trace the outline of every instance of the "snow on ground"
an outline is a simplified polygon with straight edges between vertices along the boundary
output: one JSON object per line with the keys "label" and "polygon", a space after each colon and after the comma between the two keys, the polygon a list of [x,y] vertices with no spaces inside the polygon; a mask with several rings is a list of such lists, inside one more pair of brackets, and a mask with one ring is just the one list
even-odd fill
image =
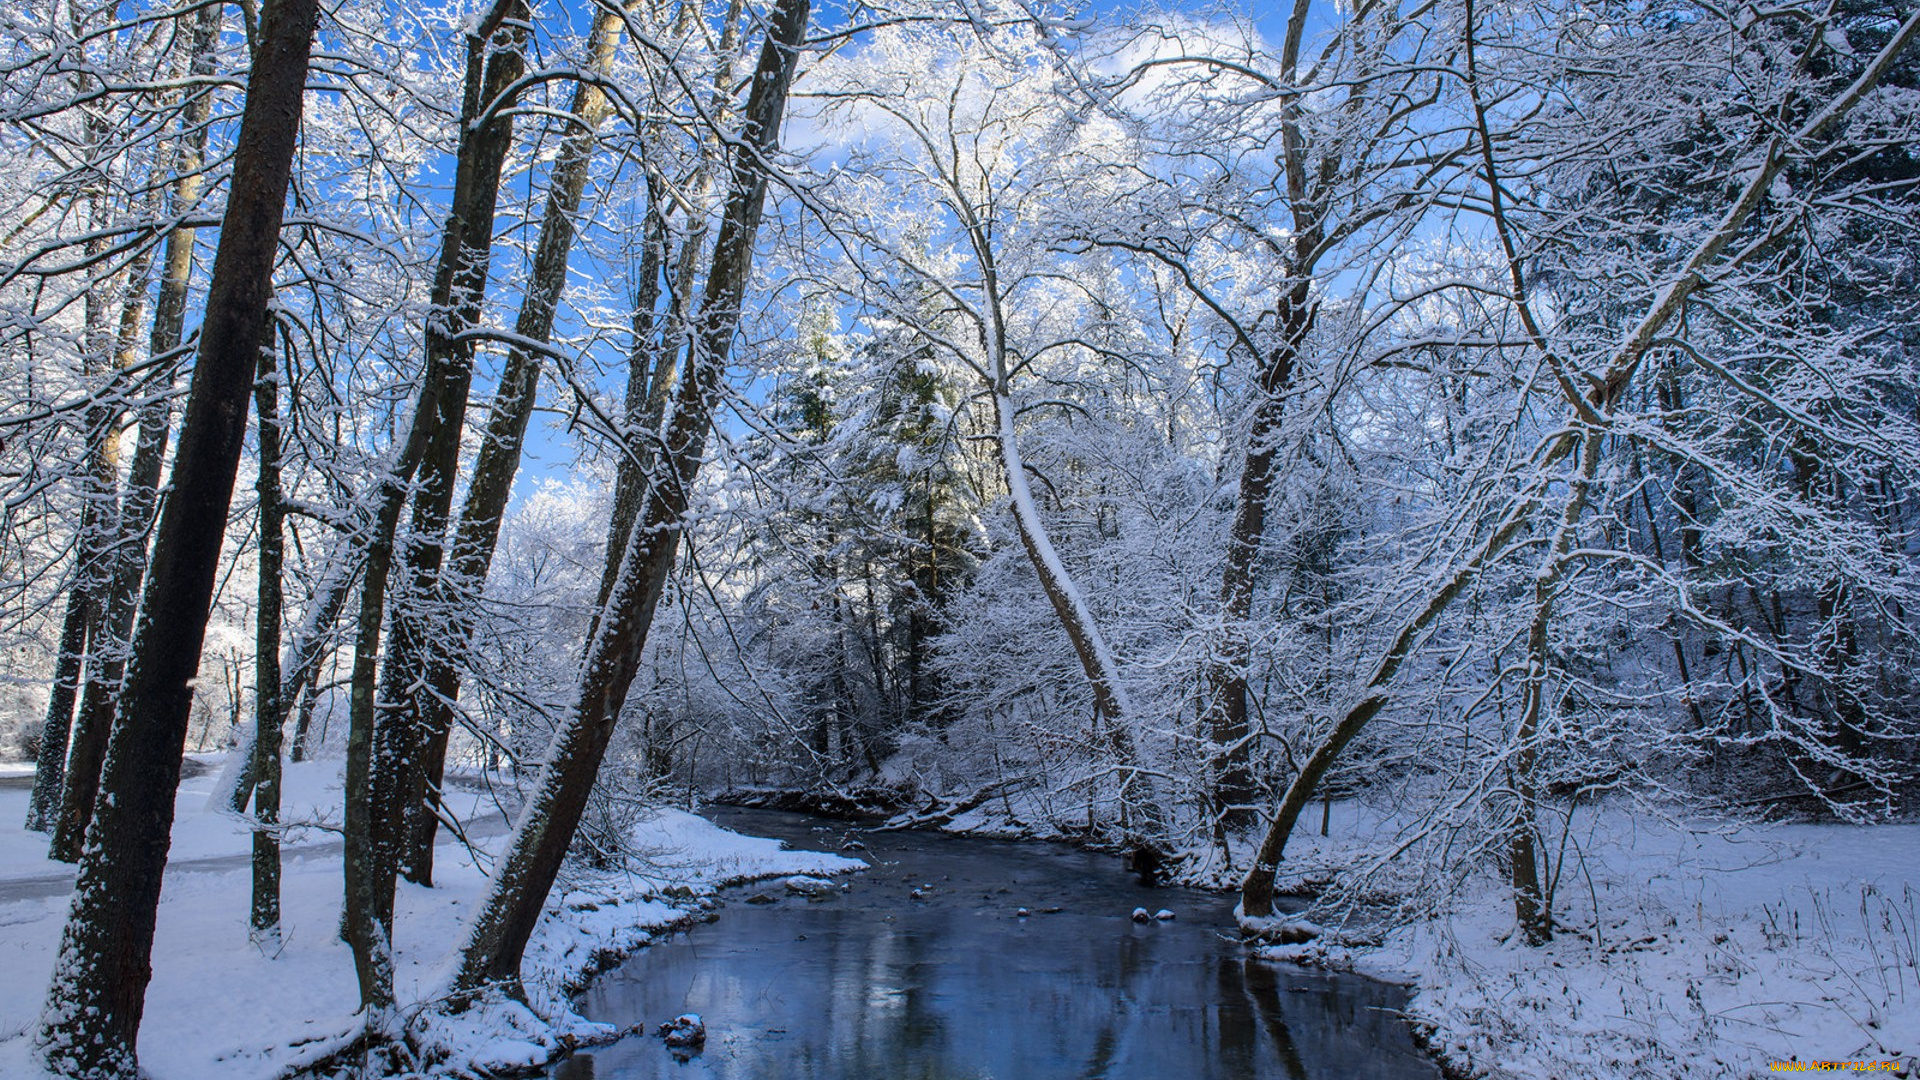
{"label": "snow on ground", "polygon": [[[248,941],[250,873],[243,865],[195,869],[186,863],[246,853],[251,842],[238,818],[207,806],[220,772],[215,768],[182,784],[139,1050],[142,1067],[156,1080],[249,1080],[267,1077],[352,1030],[357,996],[350,953],[337,936],[342,891],[337,836],[320,829],[290,843],[284,862],[282,940],[264,951]],[[565,991],[612,958],[644,944],[652,932],[687,921],[712,903],[703,899],[725,884],[757,878],[845,872],[866,864],[834,854],[783,850],[779,841],[737,835],[682,810],[656,809],[634,825],[633,849],[648,855],[637,870],[570,878],[557,888],[523,965],[530,999],[561,1027],[576,1021],[565,1012]],[[504,827],[477,840],[478,857],[455,843],[442,843],[436,855],[436,888],[400,885],[396,917],[396,991],[415,1011],[442,986],[445,963],[486,890],[484,861],[505,842]],[[29,1045],[69,902],[63,889],[55,896],[0,901],[0,1070],[9,1080],[41,1077]],[[0,788],[0,890],[71,871],[44,858],[44,840],[22,830],[27,791]],[[550,1048],[554,1031],[528,1015],[511,1032],[442,1026],[434,1035],[469,1041],[459,1049],[466,1064],[505,1063]],[[285,803],[289,820],[340,821],[339,762],[290,765]],[[485,795],[469,795],[461,806],[480,833],[492,809]],[[504,1019],[498,1009],[487,1011],[489,1024]]]}
{"label": "snow on ground", "polygon": [[[1489,877],[1472,878],[1443,898],[1430,918],[1390,931],[1378,943],[1344,946],[1315,943],[1266,949],[1275,958],[1346,967],[1413,986],[1411,1010],[1435,1049],[1463,1072],[1497,1078],[1563,1080],[1660,1076],[1699,1078],[1765,1074],[1775,1062],[1905,1062],[1911,1076],[1920,1042],[1920,825],[1734,825],[1674,821],[1613,807],[1578,821],[1555,901],[1561,929],[1548,946],[1528,948],[1515,933],[1511,893]],[[1315,813],[1288,848],[1294,878],[1311,878],[1352,857],[1374,855],[1392,826],[1382,818],[1367,826],[1358,807],[1337,805],[1333,839],[1321,840]]]}

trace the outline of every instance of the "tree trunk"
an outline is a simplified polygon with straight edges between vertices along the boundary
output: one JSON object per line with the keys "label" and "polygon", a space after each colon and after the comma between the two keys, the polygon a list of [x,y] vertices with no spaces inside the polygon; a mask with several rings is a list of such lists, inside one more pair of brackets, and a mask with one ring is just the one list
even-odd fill
{"label": "tree trunk", "polygon": [[[1207,669],[1205,726],[1212,741],[1211,797],[1219,829],[1244,829],[1255,823],[1248,700],[1248,670],[1252,657],[1247,627],[1258,577],[1258,558],[1263,544],[1286,390],[1292,386],[1301,350],[1316,318],[1311,281],[1326,232],[1327,180],[1340,173],[1337,156],[1323,161],[1317,170],[1309,168],[1307,144],[1300,125],[1301,102],[1297,96],[1285,99],[1280,118],[1283,174],[1294,223],[1289,284],[1274,309],[1279,341],[1258,358],[1254,409],[1228,542],[1220,592],[1223,638]],[[1299,56],[1311,0],[1294,0],[1282,45],[1280,79],[1285,86],[1296,83]],[[1252,338],[1244,334],[1241,341],[1251,350]]]}
{"label": "tree trunk", "polygon": [[[73,720],[73,691],[61,683],[84,671],[86,654],[99,651],[109,562],[117,527],[118,454],[114,431],[119,410],[114,404],[115,390],[109,383],[111,345],[106,334],[109,282],[90,279],[84,297],[81,364],[92,399],[84,411],[83,428],[86,462],[80,489],[81,509],[73,574],[53,687],[46,724],[68,755],[59,781],[63,805],[75,786],[90,788],[96,782],[99,754],[104,751],[105,731]],[[95,187],[87,195],[90,222],[94,232],[103,233],[107,225],[106,193]],[[72,861],[78,850],[66,855],[65,830],[56,822],[51,850],[56,858]],[[50,803],[54,776],[41,776],[36,768],[36,797],[29,802]],[[90,113],[84,121],[88,143],[102,142],[106,134],[98,118]],[[96,237],[84,246],[90,263],[103,259],[107,241]],[[66,632],[77,619],[82,629],[77,635]]]}
{"label": "tree trunk", "polygon": [[731,149],[729,190],[692,350],[688,354],[665,444],[666,460],[648,494],[645,511],[629,545],[604,619],[590,644],[575,704],[554,740],[547,762],[460,955],[452,989],[456,1001],[466,1001],[490,985],[518,993],[520,961],[577,828],[645,645],[652,615],[677,556],[690,490],[701,464],[730,345],[738,325],[767,183],[765,157],[774,147],[808,19],[810,0],[780,0],[768,19],[768,33],[751,86],[743,130]]}
{"label": "tree trunk", "polygon": [[1096,717],[1115,730],[1123,730],[1119,722],[1131,712],[1114,658],[1090,608],[1060,558],[1040,518],[1026,475],[1014,432],[1014,406],[1002,380],[992,396],[997,424],[996,439],[1010,495],[1018,534],[1041,585],[1073,647],[1093,690]]}
{"label": "tree trunk", "polygon": [[[470,643],[474,626],[467,612],[484,587],[537,395],[543,357],[532,348],[516,344],[508,354],[455,532],[451,570],[418,582],[417,597],[430,598],[447,617],[417,639],[418,649],[390,652],[387,700],[402,702],[396,710],[416,724],[420,737],[397,809],[405,817],[399,852],[400,871],[415,884],[430,884],[439,792],[459,687],[458,663]],[[578,208],[585,190],[599,127],[612,110],[600,84],[585,80],[577,85],[570,111],[571,125],[555,160],[530,276],[515,328],[517,342],[547,342],[565,285]],[[588,74],[599,78],[609,70],[623,22],[618,12],[603,11],[595,21],[588,44]]]}
{"label": "tree trunk", "polygon": [[64,790],[70,731],[86,647],[88,604],[83,590],[70,586],[64,612],[55,668],[37,756],[35,776],[25,827],[33,831],[46,831],[51,828]]}
{"label": "tree trunk", "polygon": [[632,321],[634,345],[630,353],[624,420],[628,433],[617,466],[606,548],[608,557],[596,599],[594,629],[613,589],[633,522],[639,518],[667,406],[676,384],[686,293],[691,289],[702,248],[703,226],[696,227],[683,244],[675,268],[675,282],[663,331],[655,341],[654,311],[669,241],[667,219],[658,202],[665,193],[657,192],[649,208],[641,268],[642,279]]}
{"label": "tree trunk", "polygon": [[1582,470],[1572,485],[1569,500],[1544,560],[1534,574],[1534,613],[1528,633],[1528,672],[1509,770],[1515,806],[1507,828],[1510,879],[1513,889],[1517,924],[1529,945],[1539,946],[1551,940],[1553,929],[1551,898],[1543,887],[1537,846],[1538,822],[1537,746],[1547,687],[1549,633],[1553,610],[1585,508],[1589,502],[1603,444],[1600,433],[1588,433],[1582,445]]}
{"label": "tree trunk", "polygon": [[306,760],[309,755],[308,741],[312,718],[319,692],[318,682],[321,666],[315,662],[310,668],[307,680],[297,689],[296,694],[299,703],[295,728],[289,751],[289,761],[297,763]]}
{"label": "tree trunk", "polygon": [[1284,294],[1278,312],[1281,341],[1264,358],[1256,379],[1256,400],[1228,543],[1220,593],[1223,638],[1207,671],[1208,699],[1206,721],[1215,757],[1211,797],[1220,826],[1243,830],[1256,822],[1249,740],[1248,677],[1251,649],[1247,628],[1258,578],[1257,566],[1265,532],[1284,403],[1282,394],[1292,383],[1299,352],[1314,321],[1310,279],[1302,277]]}
{"label": "tree trunk", "polygon": [[[122,687],[128,647],[147,564],[147,532],[159,503],[157,491],[170,438],[171,406],[166,399],[179,361],[193,264],[194,229],[177,225],[167,234],[148,350],[160,373],[140,414],[140,427],[123,502],[109,594],[105,602],[99,646],[93,650],[52,848],[53,857],[76,862],[99,785],[100,765]],[[183,130],[174,145],[171,212],[177,220],[189,214],[200,200],[207,120],[211,114],[211,90],[190,97],[182,109]],[[194,15],[189,71],[199,76],[211,73],[220,19],[218,7],[205,7]]]}
{"label": "tree trunk", "polygon": [[104,765],[103,798],[96,808],[35,1043],[46,1065],[58,1075],[135,1079],[137,1037],[149,975],[153,935],[192,696],[245,428],[247,402],[271,297],[271,283],[318,8],[316,0],[266,0],[234,158],[233,174],[169,496],[159,522],[129,677]]}
{"label": "tree trunk", "polygon": [[[651,184],[637,300],[633,316],[633,348],[630,354],[624,420],[630,434],[616,468],[613,505],[606,544],[607,556],[587,640],[594,639],[599,619],[614,588],[632,525],[642,513],[668,404],[676,388],[682,343],[687,342],[693,295],[709,232],[706,216],[700,210],[713,187],[713,158],[721,150],[715,142],[695,165],[695,175],[685,188],[687,230],[675,259],[668,261],[670,241],[665,187]],[[730,117],[733,92],[733,58],[737,49],[742,10],[741,0],[729,0],[719,40],[709,111],[714,131]],[[664,326],[656,326],[654,313],[659,291],[658,277],[670,266],[673,279]],[[677,20],[685,20],[693,9],[682,6]],[[677,22],[676,34],[685,31]]]}
{"label": "tree trunk", "polygon": [[259,555],[256,622],[255,735],[251,773],[255,780],[254,813],[259,826],[252,836],[252,895],[250,925],[254,940],[264,946],[278,941],[281,915],[279,834],[281,737],[284,712],[280,669],[284,509],[281,492],[281,432],[278,417],[279,378],[272,348],[262,347],[254,393],[259,445],[259,462],[256,484],[259,506]]}
{"label": "tree trunk", "polygon": [[[385,1027],[392,1004],[391,929],[401,816],[396,800],[412,740],[405,719],[389,714],[376,724],[375,692],[381,629],[398,520],[416,471],[426,471],[414,517],[419,540],[433,552],[416,556],[408,567],[417,576],[438,557],[436,515],[443,526],[471,374],[474,343],[465,333],[478,323],[486,288],[500,175],[512,138],[512,122],[502,100],[523,73],[528,11],[524,0],[498,0],[468,41],[468,65],[453,200],[443,235],[426,332],[426,361],[419,397],[405,442],[380,483],[364,546],[366,557],[352,676],[346,774],[343,931],[354,955],[362,1006],[373,1029]],[[396,643],[417,632],[409,615],[395,619]]]}

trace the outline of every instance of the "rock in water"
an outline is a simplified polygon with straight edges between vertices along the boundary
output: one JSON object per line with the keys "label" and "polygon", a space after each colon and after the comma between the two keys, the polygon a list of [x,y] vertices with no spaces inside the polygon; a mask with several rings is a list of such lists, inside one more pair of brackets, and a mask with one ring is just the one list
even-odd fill
{"label": "rock in water", "polygon": [[1173,911],[1163,908],[1156,912],[1153,917],[1156,921],[1169,921],[1175,919],[1176,915]]}
{"label": "rock in water", "polygon": [[784,885],[788,892],[810,896],[818,896],[836,891],[835,883],[822,878],[805,875],[796,875],[785,880]]}
{"label": "rock in water", "polygon": [[706,1029],[702,1017],[696,1013],[686,1013],[661,1026],[658,1031],[669,1047],[686,1048],[703,1046],[706,1036]]}
{"label": "rock in water", "polygon": [[1132,922],[1144,924],[1150,922],[1152,917],[1144,907],[1139,907],[1133,910],[1131,916]]}
{"label": "rock in water", "polygon": [[759,893],[746,898],[745,902],[749,904],[761,905],[777,903],[777,898],[773,896],[763,893]]}

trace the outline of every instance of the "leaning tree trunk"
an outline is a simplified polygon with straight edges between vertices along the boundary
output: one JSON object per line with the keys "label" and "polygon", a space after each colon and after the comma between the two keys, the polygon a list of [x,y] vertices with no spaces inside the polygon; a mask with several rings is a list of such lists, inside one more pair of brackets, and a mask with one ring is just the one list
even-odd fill
{"label": "leaning tree trunk", "polygon": [[[76,862],[98,788],[101,761],[122,687],[128,647],[147,564],[147,533],[158,504],[158,486],[170,437],[172,375],[180,363],[196,229],[178,224],[167,234],[148,350],[158,372],[140,414],[139,434],[130,467],[98,646],[93,651],[52,846],[53,857]],[[173,148],[170,212],[178,220],[193,212],[201,197],[207,122],[211,114],[212,91],[204,90],[189,99],[182,108],[182,131]],[[210,5],[195,14],[188,71],[199,76],[212,72],[221,10]]]}
{"label": "leaning tree trunk", "polygon": [[66,784],[66,767],[74,709],[85,653],[89,606],[83,590],[76,583],[69,590],[63,618],[55,668],[36,761],[35,775],[25,826],[30,831],[46,831],[52,827]]}
{"label": "leaning tree trunk", "polygon": [[320,665],[316,662],[309,668],[306,680],[298,686],[291,697],[286,695],[283,683],[283,703],[289,699],[298,700],[297,718],[288,756],[290,761],[297,763],[306,760],[310,752],[308,746],[312,718],[319,692]]}
{"label": "leaning tree trunk", "polygon": [[595,603],[595,615],[589,631],[597,631],[598,618],[613,590],[633,523],[638,520],[655,460],[656,441],[677,384],[679,353],[687,304],[703,250],[704,224],[696,224],[683,241],[674,266],[675,282],[662,328],[656,328],[655,307],[658,300],[658,278],[664,269],[669,241],[667,217],[658,204],[665,192],[656,192],[647,215],[641,265],[641,285],[632,320],[633,343],[629,358],[623,421],[629,434],[617,464],[612,505],[606,544],[607,558]]}
{"label": "leaning tree trunk", "polygon": [[[500,176],[513,135],[507,99],[523,73],[528,11],[524,0],[498,0],[468,41],[468,63],[454,193],[443,236],[426,331],[426,365],[409,432],[394,462],[378,484],[377,505],[364,540],[366,555],[350,695],[346,772],[343,932],[353,952],[362,1005],[372,1029],[385,1027],[393,1001],[391,942],[398,837],[403,824],[393,805],[411,739],[401,720],[390,714],[376,726],[375,690],[386,589],[393,565],[395,531],[416,470],[425,473],[414,520],[423,544],[434,542],[436,518],[443,528],[471,375],[474,343],[465,333],[478,323],[487,282]],[[410,618],[396,619],[394,638],[415,632]],[[424,554],[405,567],[418,577],[426,563]]]}
{"label": "leaning tree trunk", "polygon": [[[603,572],[587,637],[590,641],[597,631],[599,618],[614,587],[633,523],[641,516],[666,409],[677,386],[681,345],[688,341],[689,317],[709,231],[707,217],[699,211],[712,191],[717,144],[703,144],[703,152],[691,181],[683,186],[684,196],[674,197],[691,207],[686,215],[687,228],[674,259],[667,260],[671,243],[666,185],[649,183],[649,209],[645,219],[639,289],[632,319],[633,340],[624,406],[624,424],[641,438],[629,438],[617,463]],[[729,119],[734,95],[733,68],[742,13],[742,0],[730,0],[722,25],[710,98],[708,136]],[[659,277],[670,265],[673,282],[664,321],[656,321],[655,307],[659,297]],[[690,7],[681,7],[675,33],[683,33]]]}
{"label": "leaning tree trunk", "polygon": [[411,764],[387,812],[405,818],[397,842],[400,871],[414,883],[430,884],[440,788],[459,685],[457,664],[467,648],[474,630],[469,607],[484,585],[537,396],[542,356],[533,346],[547,342],[565,285],[578,208],[585,190],[599,127],[612,110],[600,82],[610,67],[623,21],[618,11],[602,11],[589,36],[587,79],[577,86],[569,114],[569,129],[555,161],[528,283],[515,328],[515,340],[502,373],[454,537],[451,572],[439,572],[439,545],[424,545],[414,595],[446,615],[422,622],[429,632],[397,637],[389,656],[383,696],[418,738],[407,753]]}
{"label": "leaning tree trunk", "polygon": [[765,156],[774,148],[808,19],[810,0],[781,0],[770,15],[768,34],[753,78],[741,136],[732,144],[729,188],[696,333],[675,398],[673,416],[665,434],[664,460],[648,493],[645,511],[624,553],[616,587],[588,651],[575,704],[555,738],[547,762],[460,955],[452,989],[455,1001],[467,1001],[491,985],[518,994],[520,961],[580,821],[618,717],[640,663],[653,612],[676,559],[691,487],[701,464],[731,341],[737,329],[767,182]]}
{"label": "leaning tree trunk", "polygon": [[[75,690],[90,649],[98,644],[112,540],[116,533],[118,461],[114,431],[119,411],[113,400],[118,391],[111,385],[109,354],[113,351],[106,332],[111,281],[91,279],[86,286],[81,342],[82,370],[91,398],[81,421],[86,460],[79,487],[81,503],[73,572],[43,734],[28,825],[36,829],[45,827],[44,811],[71,786],[77,773],[85,770],[87,753],[105,742],[83,729],[73,730]],[[89,223],[96,236],[84,245],[90,266],[105,258],[106,193],[97,186],[88,190]],[[99,145],[106,133],[101,121],[89,114],[83,125],[89,145]],[[59,832],[56,827],[54,851],[59,855]]]}
{"label": "leaning tree trunk", "polygon": [[[108,736],[144,560],[145,532],[150,520],[167,433],[167,405],[150,401],[141,411],[141,434],[124,501],[117,498],[117,454],[101,452],[93,481],[93,511],[102,546],[92,553],[88,585],[75,587],[74,595],[83,598],[91,615],[87,633],[86,681],[71,733],[71,747],[49,854],[54,860],[77,862],[99,781],[99,771]],[[142,319],[151,260],[143,255],[131,268],[115,355],[115,367],[124,374],[133,366],[138,326]],[[109,433],[118,421],[111,413],[101,419]]]}
{"label": "leaning tree trunk", "polygon": [[272,278],[318,9],[317,0],[266,0],[234,158],[233,174],[169,496],[159,520],[130,673],[104,766],[103,797],[97,805],[36,1039],[39,1054],[51,1070],[63,1076],[135,1080],[136,1043],[151,966],[152,942],[192,697],[245,429],[249,394],[272,293]]}
{"label": "leaning tree trunk", "polygon": [[[1323,160],[1316,169],[1309,164],[1307,142],[1301,127],[1301,102],[1296,95],[1282,102],[1280,120],[1284,177],[1294,224],[1289,285],[1281,294],[1273,313],[1279,340],[1262,357],[1248,335],[1241,340],[1259,362],[1254,384],[1255,403],[1227,547],[1220,591],[1223,636],[1206,672],[1205,721],[1214,757],[1210,791],[1218,830],[1247,828],[1255,823],[1253,774],[1251,769],[1248,670],[1252,657],[1248,628],[1258,576],[1258,558],[1264,540],[1286,392],[1292,385],[1302,349],[1316,318],[1311,279],[1326,236],[1327,179],[1341,172],[1335,159]],[[1294,85],[1311,0],[1294,0],[1282,45],[1280,79],[1285,85]],[[1347,107],[1354,108],[1362,98],[1356,94]]]}

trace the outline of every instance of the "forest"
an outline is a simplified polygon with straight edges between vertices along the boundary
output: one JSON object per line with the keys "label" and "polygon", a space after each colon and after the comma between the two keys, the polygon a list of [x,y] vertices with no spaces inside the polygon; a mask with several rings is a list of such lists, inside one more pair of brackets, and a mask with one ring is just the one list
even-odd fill
{"label": "forest", "polygon": [[[302,761],[340,764],[338,921],[359,998],[355,1052],[430,1060],[435,1017],[525,995],[521,965],[558,881],[627,858],[624,836],[653,807],[721,799],[871,810],[901,825],[1053,837],[1128,854],[1141,871],[1225,890],[1250,932],[1270,929],[1308,843],[1351,806],[1393,821],[1361,849],[1312,863],[1317,911],[1371,927],[1415,924],[1466,893],[1523,952],[1602,934],[1585,853],[1596,816],[1879,826],[1920,812],[1920,16],[1909,0],[1292,0],[1268,6],[969,0],[234,0],[19,0],[0,19],[0,757],[33,763],[25,827],[77,876],[39,1016],[22,1035],[52,1076],[131,1078],[183,760],[228,749],[218,795],[251,835],[251,939],[280,938],[284,772]],[[425,1014],[395,988],[396,895],[435,881],[454,780],[499,785],[513,823]]]}

